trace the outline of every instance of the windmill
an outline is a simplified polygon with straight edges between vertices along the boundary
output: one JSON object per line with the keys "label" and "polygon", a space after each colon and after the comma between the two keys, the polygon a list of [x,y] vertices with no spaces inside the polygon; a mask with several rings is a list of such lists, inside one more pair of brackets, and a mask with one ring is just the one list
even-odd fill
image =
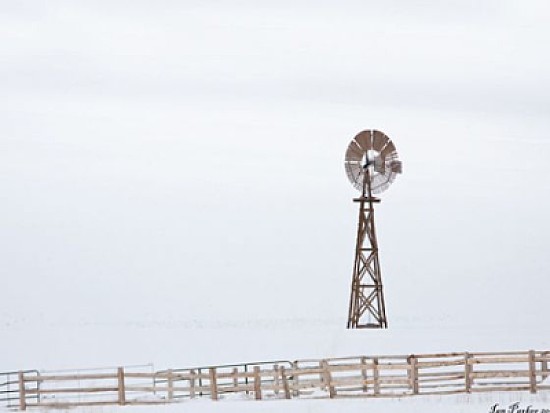
{"label": "windmill", "polygon": [[387,328],[387,323],[378,251],[378,246],[374,222],[374,204],[381,201],[372,194],[378,194],[386,190],[395,179],[397,174],[402,173],[402,163],[398,160],[398,156],[395,146],[388,136],[378,130],[365,130],[356,135],[348,146],[345,157],[345,168],[348,178],[355,188],[361,192],[361,196],[353,201],[359,203],[359,218],[354,265],[348,316],[347,328]]}

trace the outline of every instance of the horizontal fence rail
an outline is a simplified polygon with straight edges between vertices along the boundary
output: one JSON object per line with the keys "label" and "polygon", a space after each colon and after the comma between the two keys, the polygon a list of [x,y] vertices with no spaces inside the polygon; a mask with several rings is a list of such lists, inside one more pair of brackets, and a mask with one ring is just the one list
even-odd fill
{"label": "horizontal fence rail", "polygon": [[530,351],[519,352],[422,354],[367,356],[315,360],[279,361],[214,366],[156,371],[121,367],[110,369],[54,372],[20,371],[0,374],[11,387],[0,384],[0,392],[13,403],[9,406],[24,410],[35,407],[61,407],[168,403],[203,397],[217,400],[233,396],[258,400],[267,399],[373,397],[401,397],[419,395],[435,395],[500,391],[527,391],[533,393],[550,390],[550,351]]}

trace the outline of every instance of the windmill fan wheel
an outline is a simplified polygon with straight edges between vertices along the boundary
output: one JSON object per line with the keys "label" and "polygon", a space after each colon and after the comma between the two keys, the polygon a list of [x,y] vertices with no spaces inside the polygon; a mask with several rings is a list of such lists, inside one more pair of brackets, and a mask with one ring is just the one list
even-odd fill
{"label": "windmill fan wheel", "polygon": [[[377,130],[365,130],[356,135],[354,139],[349,143],[345,156],[345,168],[348,178],[354,187],[359,191],[363,191],[366,183],[370,185],[370,189],[373,194],[378,194],[386,190],[395,179],[397,175],[402,173],[402,162],[398,159],[398,155],[395,146],[389,137],[383,133]],[[369,182],[365,182],[368,178]]]}

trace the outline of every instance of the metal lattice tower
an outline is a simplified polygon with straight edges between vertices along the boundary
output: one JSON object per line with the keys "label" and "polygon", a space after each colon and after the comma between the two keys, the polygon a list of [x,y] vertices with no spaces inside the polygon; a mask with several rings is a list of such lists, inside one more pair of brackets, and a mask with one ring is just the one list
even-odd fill
{"label": "metal lattice tower", "polygon": [[351,141],[346,152],[345,165],[348,177],[354,186],[361,191],[361,196],[353,201],[359,203],[359,219],[348,318],[347,328],[387,328],[387,323],[383,290],[374,217],[374,204],[381,201],[372,194],[383,192],[393,181],[396,175],[402,171],[402,164],[399,160],[395,147],[391,140],[381,132],[374,130],[368,130],[360,133]]}

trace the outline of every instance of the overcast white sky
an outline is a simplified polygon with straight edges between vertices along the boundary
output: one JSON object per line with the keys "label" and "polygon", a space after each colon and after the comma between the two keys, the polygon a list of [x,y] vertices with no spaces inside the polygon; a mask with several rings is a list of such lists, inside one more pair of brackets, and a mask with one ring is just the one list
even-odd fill
{"label": "overcast white sky", "polygon": [[156,1],[2,1],[0,5],[0,323],[16,319],[135,320],[140,318],[201,319],[298,318],[346,321],[357,220],[355,192],[344,174],[343,157],[348,142],[362,129],[378,128],[394,139],[405,171],[385,194],[376,214],[389,324],[436,319],[454,323],[523,323],[548,313],[550,223],[549,219],[550,91],[550,5],[544,1]]}

